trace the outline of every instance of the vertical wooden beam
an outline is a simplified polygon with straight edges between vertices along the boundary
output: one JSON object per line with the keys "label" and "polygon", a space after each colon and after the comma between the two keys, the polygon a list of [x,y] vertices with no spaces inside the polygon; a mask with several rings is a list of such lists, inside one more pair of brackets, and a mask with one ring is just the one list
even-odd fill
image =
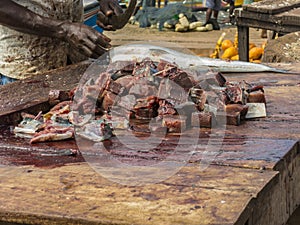
{"label": "vertical wooden beam", "polygon": [[249,27],[245,26],[237,26],[238,30],[238,47],[239,59],[240,61],[244,61],[248,62],[249,60]]}

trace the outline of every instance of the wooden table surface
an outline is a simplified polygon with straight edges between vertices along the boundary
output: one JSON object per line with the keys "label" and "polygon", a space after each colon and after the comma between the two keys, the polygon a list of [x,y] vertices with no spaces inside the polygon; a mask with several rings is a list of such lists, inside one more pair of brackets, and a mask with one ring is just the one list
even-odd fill
{"label": "wooden table surface", "polygon": [[[195,224],[214,224],[269,225],[284,224],[300,203],[300,163],[299,159],[300,143],[300,109],[300,75],[273,73],[234,73],[225,75],[228,80],[236,81],[241,80],[264,85],[267,102],[267,118],[249,120],[238,126],[227,126],[222,140],[213,136],[211,130],[201,129],[199,143],[206,143],[209,139],[216,143],[222,141],[221,147],[206,169],[201,169],[201,160],[204,156],[202,151],[192,153],[190,158],[176,174],[157,183],[138,186],[119,184],[103,177],[89,165],[81,155],[70,155],[70,149],[77,149],[76,141],[71,141],[30,145],[27,140],[19,139],[10,134],[10,126],[4,126],[0,130],[0,221],[30,224]],[[69,89],[76,85],[84,68],[71,67],[60,71],[0,88],[0,121],[7,124],[12,119],[18,119],[20,111],[27,107],[32,112],[47,107],[47,91],[53,88],[60,89]],[[167,144],[155,151],[128,151],[122,144],[110,147],[110,154],[122,162],[131,165],[141,165],[157,163],[164,159],[169,149]],[[188,152],[189,135],[194,132],[190,129],[187,133],[187,141],[179,147],[179,152]],[[11,100],[6,99],[13,90],[18,90],[18,93],[31,93],[23,95],[22,101],[16,101],[20,95],[12,95]],[[178,137],[170,135],[165,143],[174,143]],[[175,156],[169,158],[170,162],[181,161]],[[42,89],[39,83],[46,80],[47,84]],[[56,76],[62,77],[59,82]],[[140,173],[137,166],[136,174]],[[116,172],[115,176],[121,175]]]}
{"label": "wooden table surface", "polygon": [[300,0],[262,0],[264,1],[255,2],[251,4],[242,6],[244,7],[235,11],[235,15],[237,19],[238,32],[239,52],[240,60],[245,61],[249,61],[249,27],[270,30],[276,32],[280,34],[286,34],[299,31],[300,29]]}

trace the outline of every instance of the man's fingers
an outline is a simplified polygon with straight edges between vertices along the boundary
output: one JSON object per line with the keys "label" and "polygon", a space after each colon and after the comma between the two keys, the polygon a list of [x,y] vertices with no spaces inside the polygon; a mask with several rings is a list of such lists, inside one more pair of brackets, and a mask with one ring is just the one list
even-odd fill
{"label": "man's fingers", "polygon": [[[86,32],[86,37],[93,43],[98,44],[105,48],[110,48],[111,46],[109,42],[112,40],[103,34],[97,31],[90,27],[86,27],[89,29]],[[88,40],[87,41],[88,43]]]}
{"label": "man's fingers", "polygon": [[93,50],[93,52],[91,56],[93,58],[98,58],[102,55],[108,51],[105,49],[104,49],[98,45],[97,44]]}
{"label": "man's fingers", "polygon": [[123,13],[123,10],[120,6],[118,2],[114,1],[111,2],[112,6],[111,4],[111,9],[112,9],[114,14],[117,16],[118,16]]}
{"label": "man's fingers", "polygon": [[83,45],[79,47],[77,47],[77,48],[80,53],[88,57],[92,57],[93,53],[91,49]]}
{"label": "man's fingers", "polygon": [[[113,26],[109,20],[109,18],[112,16],[108,17],[107,16],[102,13],[104,12],[99,11],[98,14],[98,18],[96,22],[97,25],[105,30],[111,31],[115,31],[116,30]],[[113,14],[113,13],[111,10],[110,12]]]}
{"label": "man's fingers", "polygon": [[84,43],[78,48],[81,50],[80,52],[89,57],[96,58],[97,58],[103,54],[108,51],[109,48],[111,48],[111,46],[109,42],[111,41],[109,38],[102,34],[94,30],[88,29],[91,31],[86,33],[86,38],[84,39]]}
{"label": "man's fingers", "polygon": [[101,21],[97,20],[96,23],[97,25],[105,30],[110,31],[115,31],[116,29],[111,25],[104,25]]}
{"label": "man's fingers", "polygon": [[100,2],[100,9],[103,14],[109,17],[110,16],[114,15],[113,14],[118,16],[119,15],[123,13],[123,11],[119,4],[120,3],[116,0],[112,0],[108,1],[108,0],[106,2],[102,2],[102,5]]}
{"label": "man's fingers", "polygon": [[101,4],[100,6],[100,10],[105,16],[108,11],[111,11],[110,3],[106,3],[108,4]]}
{"label": "man's fingers", "polygon": [[94,41],[88,40],[84,43],[86,44],[82,46],[81,49],[84,52],[81,52],[89,57],[96,58],[97,58],[104,54],[104,53],[108,51],[108,48],[104,48],[102,44],[96,43],[92,42]]}
{"label": "man's fingers", "polygon": [[114,13],[114,11],[113,10],[109,10],[105,12],[105,15],[108,17],[112,16]]}
{"label": "man's fingers", "polygon": [[104,25],[102,26],[107,26],[109,24],[108,17],[104,14],[102,13],[104,12],[98,11],[97,20],[97,22],[100,22]]}
{"label": "man's fingers", "polygon": [[101,27],[106,30],[115,30],[123,28],[125,26],[133,12],[135,8],[137,0],[130,0],[129,6],[128,7],[125,12],[123,10],[120,6],[118,0],[103,0],[101,1],[100,2],[100,9],[98,13],[98,16],[97,25]]}
{"label": "man's fingers", "polygon": [[97,20],[96,23],[98,26],[104,29],[106,28],[106,24],[105,26],[101,21]]}
{"label": "man's fingers", "polygon": [[111,46],[109,43],[105,42],[104,42],[102,38],[98,38],[98,39],[95,40],[97,41],[93,41],[93,44],[99,46],[100,46],[104,49],[108,49],[112,47]]}
{"label": "man's fingers", "polygon": [[111,41],[111,39],[104,35],[100,33],[98,33],[98,35],[94,38],[92,38],[92,40],[93,42],[98,44],[104,47],[105,48],[110,48],[111,46],[109,42]]}

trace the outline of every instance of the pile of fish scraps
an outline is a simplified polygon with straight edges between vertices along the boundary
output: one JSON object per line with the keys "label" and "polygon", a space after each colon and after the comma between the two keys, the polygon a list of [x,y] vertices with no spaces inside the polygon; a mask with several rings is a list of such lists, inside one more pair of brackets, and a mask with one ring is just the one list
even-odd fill
{"label": "pile of fish scraps", "polygon": [[101,71],[96,76],[88,78],[74,90],[67,92],[52,90],[49,94],[49,102],[55,106],[45,113],[40,112],[38,115],[22,114],[23,120],[14,129],[14,133],[18,136],[30,139],[30,143],[71,139],[79,137],[96,142],[111,139],[117,130],[124,130],[140,132],[157,132],[163,130],[169,133],[179,133],[191,128],[216,128],[224,123],[228,125],[240,125],[242,121],[246,119],[266,116],[265,106],[266,102],[263,87],[244,82],[230,82],[219,72],[207,72],[199,77],[197,73],[182,69],[175,63],[164,59],[154,60],[147,57],[141,60],[135,59],[126,61],[116,60],[108,65],[105,71]]}

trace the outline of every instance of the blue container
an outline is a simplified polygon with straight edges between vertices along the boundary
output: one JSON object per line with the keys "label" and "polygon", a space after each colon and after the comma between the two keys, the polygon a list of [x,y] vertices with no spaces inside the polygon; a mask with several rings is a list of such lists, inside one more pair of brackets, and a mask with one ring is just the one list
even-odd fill
{"label": "blue container", "polygon": [[96,24],[97,19],[97,15],[92,15],[94,16],[89,17],[84,20],[84,24],[85,24],[93,28],[99,32],[102,33],[103,31],[103,29]]}
{"label": "blue container", "polygon": [[85,0],[83,1],[84,11],[84,24],[88,25],[89,26],[102,33],[103,31],[103,29],[96,24],[97,18],[97,14],[99,10],[99,2],[96,0]]}

